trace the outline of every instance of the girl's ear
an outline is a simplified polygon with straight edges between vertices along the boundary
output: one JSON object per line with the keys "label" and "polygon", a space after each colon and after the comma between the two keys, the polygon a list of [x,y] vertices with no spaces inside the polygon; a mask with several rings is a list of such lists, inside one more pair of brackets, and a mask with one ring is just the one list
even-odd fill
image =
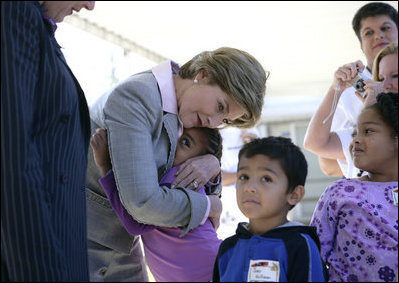
{"label": "girl's ear", "polygon": [[299,185],[295,187],[295,188],[292,192],[288,194],[287,198],[287,202],[291,205],[295,205],[301,201],[304,196],[305,192],[305,190],[304,186],[300,185]]}

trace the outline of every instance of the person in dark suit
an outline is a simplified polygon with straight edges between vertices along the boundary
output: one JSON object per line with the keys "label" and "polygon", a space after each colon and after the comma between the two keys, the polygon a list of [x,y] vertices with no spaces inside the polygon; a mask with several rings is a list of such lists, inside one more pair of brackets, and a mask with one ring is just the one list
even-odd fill
{"label": "person in dark suit", "polygon": [[88,269],[85,186],[88,147],[90,138],[90,121],[87,103],[82,89],[67,64],[54,36],[56,24],[74,11],[78,12],[81,8],[94,9],[94,1],[67,2],[63,1],[33,1],[27,2],[1,1],[1,268],[1,281],[89,281]]}

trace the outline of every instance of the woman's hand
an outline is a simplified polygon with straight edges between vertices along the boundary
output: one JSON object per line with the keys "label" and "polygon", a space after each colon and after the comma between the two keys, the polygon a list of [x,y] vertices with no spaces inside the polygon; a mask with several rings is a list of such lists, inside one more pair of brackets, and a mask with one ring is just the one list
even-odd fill
{"label": "woman's hand", "polygon": [[362,101],[365,106],[368,105],[373,104],[376,102],[376,98],[379,93],[383,92],[383,83],[378,81],[376,81],[369,79],[371,80],[366,80],[364,81],[365,85],[364,87],[365,91],[363,94],[359,94],[357,91],[356,94]]}
{"label": "woman's hand", "polygon": [[215,156],[210,154],[205,154],[207,155],[198,156],[187,160],[181,164],[178,171],[177,171],[175,180],[172,183],[172,187],[182,187],[191,189],[195,190],[199,189],[206,184],[210,180],[216,177],[220,172],[220,164],[218,160]]}

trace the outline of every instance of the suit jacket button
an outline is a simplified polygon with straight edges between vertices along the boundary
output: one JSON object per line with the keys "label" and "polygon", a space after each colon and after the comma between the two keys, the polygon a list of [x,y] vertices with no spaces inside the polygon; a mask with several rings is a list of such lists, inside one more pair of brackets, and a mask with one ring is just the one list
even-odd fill
{"label": "suit jacket button", "polygon": [[67,175],[64,174],[60,176],[60,180],[62,184],[65,184],[66,183],[68,178],[67,179]]}

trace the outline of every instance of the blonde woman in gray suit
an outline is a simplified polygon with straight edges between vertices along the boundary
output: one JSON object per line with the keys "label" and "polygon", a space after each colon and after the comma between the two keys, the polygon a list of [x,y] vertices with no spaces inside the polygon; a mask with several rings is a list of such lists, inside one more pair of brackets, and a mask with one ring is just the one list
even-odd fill
{"label": "blonde woman in gray suit", "polygon": [[[181,67],[172,61],[166,61],[150,70],[131,76],[99,99],[91,109],[92,134],[99,127],[107,128],[110,154],[117,186],[122,204],[135,220],[141,223],[167,227],[183,227],[183,234],[205,222],[207,218],[211,219],[214,226],[218,228],[222,205],[217,193],[221,189],[219,161],[212,155],[195,157],[182,164],[173,185],[180,189],[172,190],[158,186],[159,177],[172,167],[178,139],[184,128],[199,127],[215,128],[224,125],[246,128],[253,127],[260,118],[264,99],[267,74],[259,62],[252,55],[237,49],[224,47],[213,51],[202,52]],[[96,166],[90,149],[87,177],[88,240],[90,277],[91,281],[148,281],[146,270],[138,238],[129,235],[112,209],[98,180],[101,176]],[[196,192],[195,188],[200,188],[206,184],[214,188],[215,195],[205,196]]]}

